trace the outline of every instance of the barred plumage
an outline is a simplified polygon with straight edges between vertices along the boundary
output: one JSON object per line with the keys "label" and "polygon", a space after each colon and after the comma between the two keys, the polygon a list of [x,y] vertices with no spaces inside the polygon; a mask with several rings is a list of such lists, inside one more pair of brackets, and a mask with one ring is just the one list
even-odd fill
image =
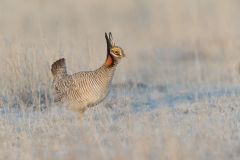
{"label": "barred plumage", "polygon": [[55,90],[55,102],[65,103],[70,106],[74,110],[84,112],[87,108],[95,105],[101,102],[107,95],[109,91],[109,87],[111,83],[116,67],[121,58],[125,56],[123,50],[119,47],[115,46],[113,42],[111,33],[109,33],[109,37],[105,32],[105,36],[107,43],[107,57],[105,63],[99,68],[93,71],[79,72],[72,75],[68,75],[66,67],[65,59],[63,58],[57,61],[52,64],[52,68],[51,70],[54,78],[53,81],[53,86]]}

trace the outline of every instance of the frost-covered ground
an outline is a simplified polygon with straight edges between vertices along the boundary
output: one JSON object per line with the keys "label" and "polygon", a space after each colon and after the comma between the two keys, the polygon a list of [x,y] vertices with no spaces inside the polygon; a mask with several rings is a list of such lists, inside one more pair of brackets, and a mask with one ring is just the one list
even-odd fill
{"label": "frost-covered ground", "polygon": [[37,111],[2,108],[0,118],[0,137],[1,159],[239,159],[240,155],[240,125],[239,92],[238,87],[234,87],[221,89],[193,90],[182,91],[179,87],[166,89],[158,86],[154,86],[150,87],[143,84],[139,84],[133,85],[130,81],[127,85],[115,86],[107,100],[98,106],[87,111],[83,120],[80,122],[76,113],[70,111],[63,107],[56,106],[52,106],[42,111]]}
{"label": "frost-covered ground", "polygon": [[[235,159],[240,159],[240,81],[239,68],[240,56],[239,3],[234,0],[180,0],[135,0],[131,1],[125,0],[117,1],[99,0],[85,1],[54,0],[48,1],[0,0],[0,150],[0,160],[15,159],[25,160],[40,159],[95,159],[132,159],[138,160],[145,159],[157,160],[202,159],[206,160]],[[105,31],[112,31],[116,44],[123,48],[127,56],[119,65],[116,71],[110,93],[104,102],[86,111],[82,121],[78,119],[78,114],[63,106],[57,106],[52,101],[51,77],[50,67],[52,62],[62,57],[66,58],[69,73],[97,68],[104,62],[106,49],[104,35]]]}

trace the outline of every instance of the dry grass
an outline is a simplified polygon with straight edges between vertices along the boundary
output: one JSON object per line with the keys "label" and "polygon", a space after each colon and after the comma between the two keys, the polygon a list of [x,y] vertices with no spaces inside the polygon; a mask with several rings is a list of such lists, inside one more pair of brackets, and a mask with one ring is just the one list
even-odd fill
{"label": "dry grass", "polygon": [[[37,0],[30,1],[20,0],[0,0],[0,54],[1,58],[0,83],[0,159],[139,159],[217,159],[239,159],[240,155],[240,89],[239,68],[240,34],[239,10],[240,4],[237,0],[152,0],[130,1],[124,0],[116,2],[104,0],[98,1],[54,0],[49,1]],[[52,98],[50,64],[59,58],[65,57],[71,73],[81,70],[89,70],[100,66],[104,61],[106,48],[104,36],[105,31],[112,31],[117,43],[124,48],[128,58],[123,60],[118,68],[114,78],[114,85],[108,99],[98,106],[87,111],[81,125],[76,114],[63,107],[53,105]]]}

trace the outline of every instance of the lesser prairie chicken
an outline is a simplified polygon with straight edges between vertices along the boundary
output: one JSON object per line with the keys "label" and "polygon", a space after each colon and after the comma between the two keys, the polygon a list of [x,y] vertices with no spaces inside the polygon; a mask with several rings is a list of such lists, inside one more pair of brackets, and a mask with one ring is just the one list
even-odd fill
{"label": "lesser prairie chicken", "polygon": [[103,65],[97,69],[93,71],[86,71],[80,72],[70,75],[67,72],[66,64],[64,58],[58,60],[52,64],[51,70],[53,77],[53,86],[55,90],[55,96],[54,98],[55,102],[66,103],[72,110],[78,111],[82,113],[89,107],[96,105],[105,99],[109,92],[110,87],[111,83],[116,67],[119,62],[125,55],[123,49],[115,45],[112,38],[112,34],[107,35],[105,32],[105,36],[107,44],[107,57]]}

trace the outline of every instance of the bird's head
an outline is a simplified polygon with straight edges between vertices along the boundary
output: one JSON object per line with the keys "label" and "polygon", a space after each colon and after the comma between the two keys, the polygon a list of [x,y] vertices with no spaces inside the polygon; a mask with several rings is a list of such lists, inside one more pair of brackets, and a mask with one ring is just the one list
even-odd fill
{"label": "bird's head", "polygon": [[108,36],[106,32],[105,35],[105,36],[107,44],[107,51],[108,55],[110,54],[115,60],[119,60],[124,57],[125,57],[125,56],[124,52],[122,48],[118,46],[116,46],[113,40],[111,32],[110,32]]}
{"label": "bird's head", "polygon": [[114,58],[116,58],[120,59],[124,57],[125,57],[125,56],[124,52],[122,48],[117,46],[115,46],[110,49],[110,53],[113,57],[114,55]]}

